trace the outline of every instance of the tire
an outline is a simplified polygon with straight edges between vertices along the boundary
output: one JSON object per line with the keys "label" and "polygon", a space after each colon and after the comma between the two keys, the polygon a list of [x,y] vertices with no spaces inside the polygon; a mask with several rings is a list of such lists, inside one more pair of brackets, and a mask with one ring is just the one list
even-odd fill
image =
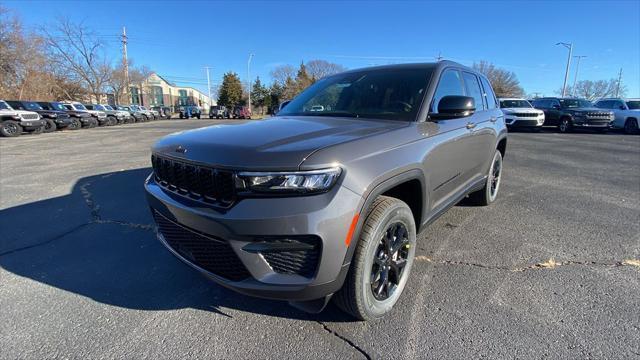
{"label": "tire", "polygon": [[624,132],[627,134],[637,134],[639,131],[638,121],[636,119],[630,118],[632,119],[627,119],[625,122],[624,128]]}
{"label": "tire", "polygon": [[562,133],[566,133],[571,132],[572,128],[570,119],[566,118],[562,118],[558,126],[558,130]]}
{"label": "tire", "polygon": [[22,128],[19,124],[18,122],[12,120],[8,120],[1,123],[0,124],[0,134],[4,137],[16,137],[22,134]]}
{"label": "tire", "polygon": [[93,118],[89,119],[89,120],[85,126],[85,128],[94,128],[98,126],[98,121],[95,119]]}
{"label": "tire", "polygon": [[[373,203],[361,230],[349,272],[343,286],[333,298],[336,305],[344,311],[361,320],[371,320],[380,318],[391,310],[400,297],[408,280],[415,256],[416,240],[416,228],[413,215],[407,204],[398,199],[384,196],[380,196]],[[398,258],[404,261],[399,263]],[[403,266],[397,267],[402,262]]]}
{"label": "tire", "polygon": [[67,129],[72,130],[79,130],[82,126],[82,124],[80,120],[76,118],[73,118],[71,123],[67,128]]}
{"label": "tire", "polygon": [[44,125],[30,131],[29,133],[34,135],[38,135],[43,133],[45,129],[45,127]]}
{"label": "tire", "polygon": [[201,119],[201,115],[197,115],[197,117],[196,115],[197,119]]}
{"label": "tire", "polygon": [[[213,119],[213,115],[209,115],[209,119]],[[217,117],[216,116],[216,118],[217,118]]]}
{"label": "tire", "polygon": [[54,121],[50,119],[43,119],[45,120],[45,124],[43,128],[43,132],[46,133],[56,132],[57,127]]}
{"label": "tire", "polygon": [[182,114],[178,117],[181,119],[184,119],[184,116]]}
{"label": "tire", "polygon": [[501,181],[502,169],[502,155],[499,150],[496,150],[487,175],[487,180],[483,189],[474,192],[469,195],[469,202],[474,205],[482,206],[486,206],[492,203],[496,200],[498,194]]}
{"label": "tire", "polygon": [[147,115],[143,115],[142,117],[142,121],[144,122],[148,122],[149,120],[148,116]]}
{"label": "tire", "polygon": [[107,121],[106,125],[109,126],[114,126],[118,124],[118,119],[112,116],[108,116],[110,117],[107,117]]}

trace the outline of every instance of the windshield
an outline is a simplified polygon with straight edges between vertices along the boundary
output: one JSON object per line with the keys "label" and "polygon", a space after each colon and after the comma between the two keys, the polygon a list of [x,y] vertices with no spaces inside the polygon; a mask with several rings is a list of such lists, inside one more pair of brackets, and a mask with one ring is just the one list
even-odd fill
{"label": "windshield", "polygon": [[139,106],[140,109],[143,110],[148,110],[143,106]]}
{"label": "windshield", "polygon": [[532,107],[530,103],[528,101],[524,100],[500,100],[500,108],[530,108]]}
{"label": "windshield", "polygon": [[592,103],[586,100],[580,99],[559,99],[562,108],[578,108],[593,107]]}
{"label": "windshield", "polygon": [[78,103],[74,103],[73,106],[74,107],[76,108],[74,109],[81,110],[87,110],[84,106],[84,105]]}
{"label": "windshield", "polygon": [[51,103],[50,103],[54,109],[64,111],[68,109],[62,104],[57,102],[53,102]]}
{"label": "windshield", "polygon": [[637,110],[640,109],[640,100],[635,100],[631,101],[626,101],[626,103],[629,109],[633,110]]}
{"label": "windshield", "polygon": [[28,110],[43,110],[43,108],[38,104],[34,102],[25,102],[23,103]]}
{"label": "windshield", "polygon": [[104,105],[103,108],[106,110],[111,111],[115,110],[109,105]]}
{"label": "windshield", "polygon": [[294,99],[281,110],[277,115],[355,117],[408,121],[414,121],[424,95],[431,72],[431,69],[379,69],[345,73],[329,77],[317,82]]}
{"label": "windshield", "polygon": [[95,110],[99,110],[104,111],[105,109],[106,108],[102,105],[96,104],[98,105],[93,105],[93,109]]}
{"label": "windshield", "polygon": [[0,109],[5,110],[9,110],[11,109],[6,102],[2,101],[0,101]]}

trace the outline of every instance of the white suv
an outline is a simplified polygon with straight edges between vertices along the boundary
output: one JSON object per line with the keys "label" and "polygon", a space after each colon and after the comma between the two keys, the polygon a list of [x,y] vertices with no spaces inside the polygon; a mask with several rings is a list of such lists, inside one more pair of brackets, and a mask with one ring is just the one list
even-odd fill
{"label": "white suv", "polygon": [[498,98],[500,107],[505,117],[505,122],[509,129],[516,128],[528,128],[536,131],[540,131],[545,121],[545,116],[543,111],[534,108],[527,100],[519,98]]}
{"label": "white suv", "polygon": [[19,110],[15,110],[7,103],[3,100],[0,100],[0,135],[7,137],[14,137],[19,135],[24,131],[35,133],[41,133],[44,129],[45,122],[38,113],[30,111]]}
{"label": "white suv", "polygon": [[624,129],[625,133],[632,134],[639,133],[640,115],[640,99],[607,98],[597,101],[594,105],[599,108],[612,110],[616,119],[610,124],[613,129]]}

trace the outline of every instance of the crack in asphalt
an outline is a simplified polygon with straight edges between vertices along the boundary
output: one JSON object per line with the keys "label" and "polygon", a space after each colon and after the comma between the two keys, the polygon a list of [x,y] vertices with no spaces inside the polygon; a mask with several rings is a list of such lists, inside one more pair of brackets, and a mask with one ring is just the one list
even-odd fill
{"label": "crack in asphalt", "polygon": [[85,203],[90,210],[91,220],[85,223],[79,225],[65,232],[50,239],[41,242],[5,251],[0,253],[0,256],[3,256],[31,249],[45,245],[60,239],[81,229],[89,225],[96,224],[112,224],[149,231],[155,231],[155,227],[151,224],[143,224],[110,219],[102,219],[100,212],[100,206],[94,201],[92,193],[88,189],[92,182],[87,182],[79,186],[80,191]]}
{"label": "crack in asphalt", "polygon": [[364,356],[366,359],[370,360],[371,356],[364,350],[352,341],[335,331],[328,327],[324,322],[316,320],[316,322],[322,326],[325,331],[334,336],[340,339]]}
{"label": "crack in asphalt", "polygon": [[620,261],[609,262],[587,261],[580,261],[570,260],[562,262],[556,262],[553,258],[545,262],[518,267],[496,266],[476,263],[446,260],[439,260],[422,255],[414,257],[417,262],[425,262],[442,265],[464,266],[468,266],[491,270],[501,270],[515,272],[521,272],[533,270],[545,270],[554,269],[558,267],[570,265],[585,266],[614,267],[631,266],[640,268],[640,259],[627,259]]}

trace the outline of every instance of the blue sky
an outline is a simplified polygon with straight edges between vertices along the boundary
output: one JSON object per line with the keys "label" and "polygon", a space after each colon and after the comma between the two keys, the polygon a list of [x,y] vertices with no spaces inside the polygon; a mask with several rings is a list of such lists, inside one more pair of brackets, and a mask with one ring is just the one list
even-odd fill
{"label": "blue sky", "polygon": [[[562,41],[574,43],[574,55],[587,55],[581,62],[579,78],[594,80],[616,78],[619,70],[623,67],[623,81],[630,97],[640,97],[640,1],[464,2],[293,2],[272,2],[100,1],[2,1],[4,6],[14,10],[29,28],[45,25],[58,15],[76,21],[83,21],[104,37],[110,55],[121,56],[120,43],[116,37],[125,25],[130,39],[128,51],[137,64],[145,64],[170,80],[206,90],[205,66],[212,66],[212,82],[219,82],[224,71],[236,71],[246,81],[248,53],[254,53],[251,69],[252,79],[257,75],[268,82],[271,69],[281,64],[298,64],[302,61],[320,58],[354,68],[379,64],[432,61],[440,53],[446,58],[470,65],[475,61],[487,60],[516,73],[526,92],[553,95],[562,85],[568,51],[555,43]],[[575,73],[575,61],[570,74],[571,84]]]}

